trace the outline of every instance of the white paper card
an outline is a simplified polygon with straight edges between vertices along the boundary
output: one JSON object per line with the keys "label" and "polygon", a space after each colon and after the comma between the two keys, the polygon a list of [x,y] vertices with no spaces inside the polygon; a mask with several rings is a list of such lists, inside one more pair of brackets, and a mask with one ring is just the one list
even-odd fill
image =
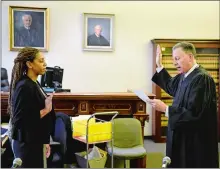
{"label": "white paper card", "polygon": [[152,100],[141,90],[133,90],[134,93],[142,100],[147,103],[148,101],[148,103]]}

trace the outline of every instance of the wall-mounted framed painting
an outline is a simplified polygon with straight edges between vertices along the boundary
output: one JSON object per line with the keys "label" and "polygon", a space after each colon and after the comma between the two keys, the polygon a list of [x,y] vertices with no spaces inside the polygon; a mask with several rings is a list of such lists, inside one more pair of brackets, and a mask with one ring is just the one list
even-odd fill
{"label": "wall-mounted framed painting", "polygon": [[10,50],[12,51],[16,51],[24,47],[33,47],[38,49],[41,51],[48,51],[49,44],[48,40],[49,36],[49,9],[47,8],[30,7],[18,6],[9,6],[9,24],[10,28],[9,35],[9,42]]}
{"label": "wall-mounted framed painting", "polygon": [[114,49],[114,21],[115,15],[113,14],[105,14],[87,13],[83,13],[84,22],[83,41],[83,50],[90,51],[113,51]]}

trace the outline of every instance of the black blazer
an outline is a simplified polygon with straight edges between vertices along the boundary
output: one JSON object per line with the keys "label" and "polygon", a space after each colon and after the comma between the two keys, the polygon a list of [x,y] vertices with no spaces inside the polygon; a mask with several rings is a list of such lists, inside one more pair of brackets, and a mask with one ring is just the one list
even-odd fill
{"label": "black blazer", "polygon": [[[55,113],[53,108],[52,111],[42,118],[40,118],[40,110],[45,109],[45,98],[46,98],[42,92],[43,90],[38,82],[37,83],[31,80],[28,76],[23,76],[17,83],[15,87],[14,93],[12,97],[12,103],[13,107],[12,116],[12,127],[11,134],[13,139],[24,142],[31,143],[39,143],[48,144],[50,141],[50,135],[54,135],[55,123]],[[41,92],[40,87],[42,90]]]}

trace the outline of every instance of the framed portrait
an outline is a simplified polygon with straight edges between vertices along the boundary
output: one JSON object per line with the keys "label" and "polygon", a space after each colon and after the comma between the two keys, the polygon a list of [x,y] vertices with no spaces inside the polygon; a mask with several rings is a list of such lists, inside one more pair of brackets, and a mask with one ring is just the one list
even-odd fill
{"label": "framed portrait", "polygon": [[41,51],[48,51],[48,47],[49,27],[49,9],[47,8],[30,7],[14,6],[9,6],[9,23],[10,27],[9,36],[10,40],[9,41],[10,50],[12,51],[16,51],[24,47],[33,47],[38,49]]}
{"label": "framed portrait", "polygon": [[90,51],[113,51],[114,49],[114,19],[115,15],[113,14],[101,14],[89,13],[85,13],[83,14],[84,22],[83,43],[83,50]]}

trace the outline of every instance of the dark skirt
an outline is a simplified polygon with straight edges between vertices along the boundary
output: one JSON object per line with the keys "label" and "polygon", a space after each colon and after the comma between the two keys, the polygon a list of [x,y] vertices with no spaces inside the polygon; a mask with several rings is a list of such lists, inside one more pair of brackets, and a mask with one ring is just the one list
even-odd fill
{"label": "dark skirt", "polygon": [[20,142],[16,140],[13,139],[12,142],[12,148],[14,155],[15,158],[20,158],[22,160],[22,164],[21,168],[43,168],[43,144],[35,144]]}

